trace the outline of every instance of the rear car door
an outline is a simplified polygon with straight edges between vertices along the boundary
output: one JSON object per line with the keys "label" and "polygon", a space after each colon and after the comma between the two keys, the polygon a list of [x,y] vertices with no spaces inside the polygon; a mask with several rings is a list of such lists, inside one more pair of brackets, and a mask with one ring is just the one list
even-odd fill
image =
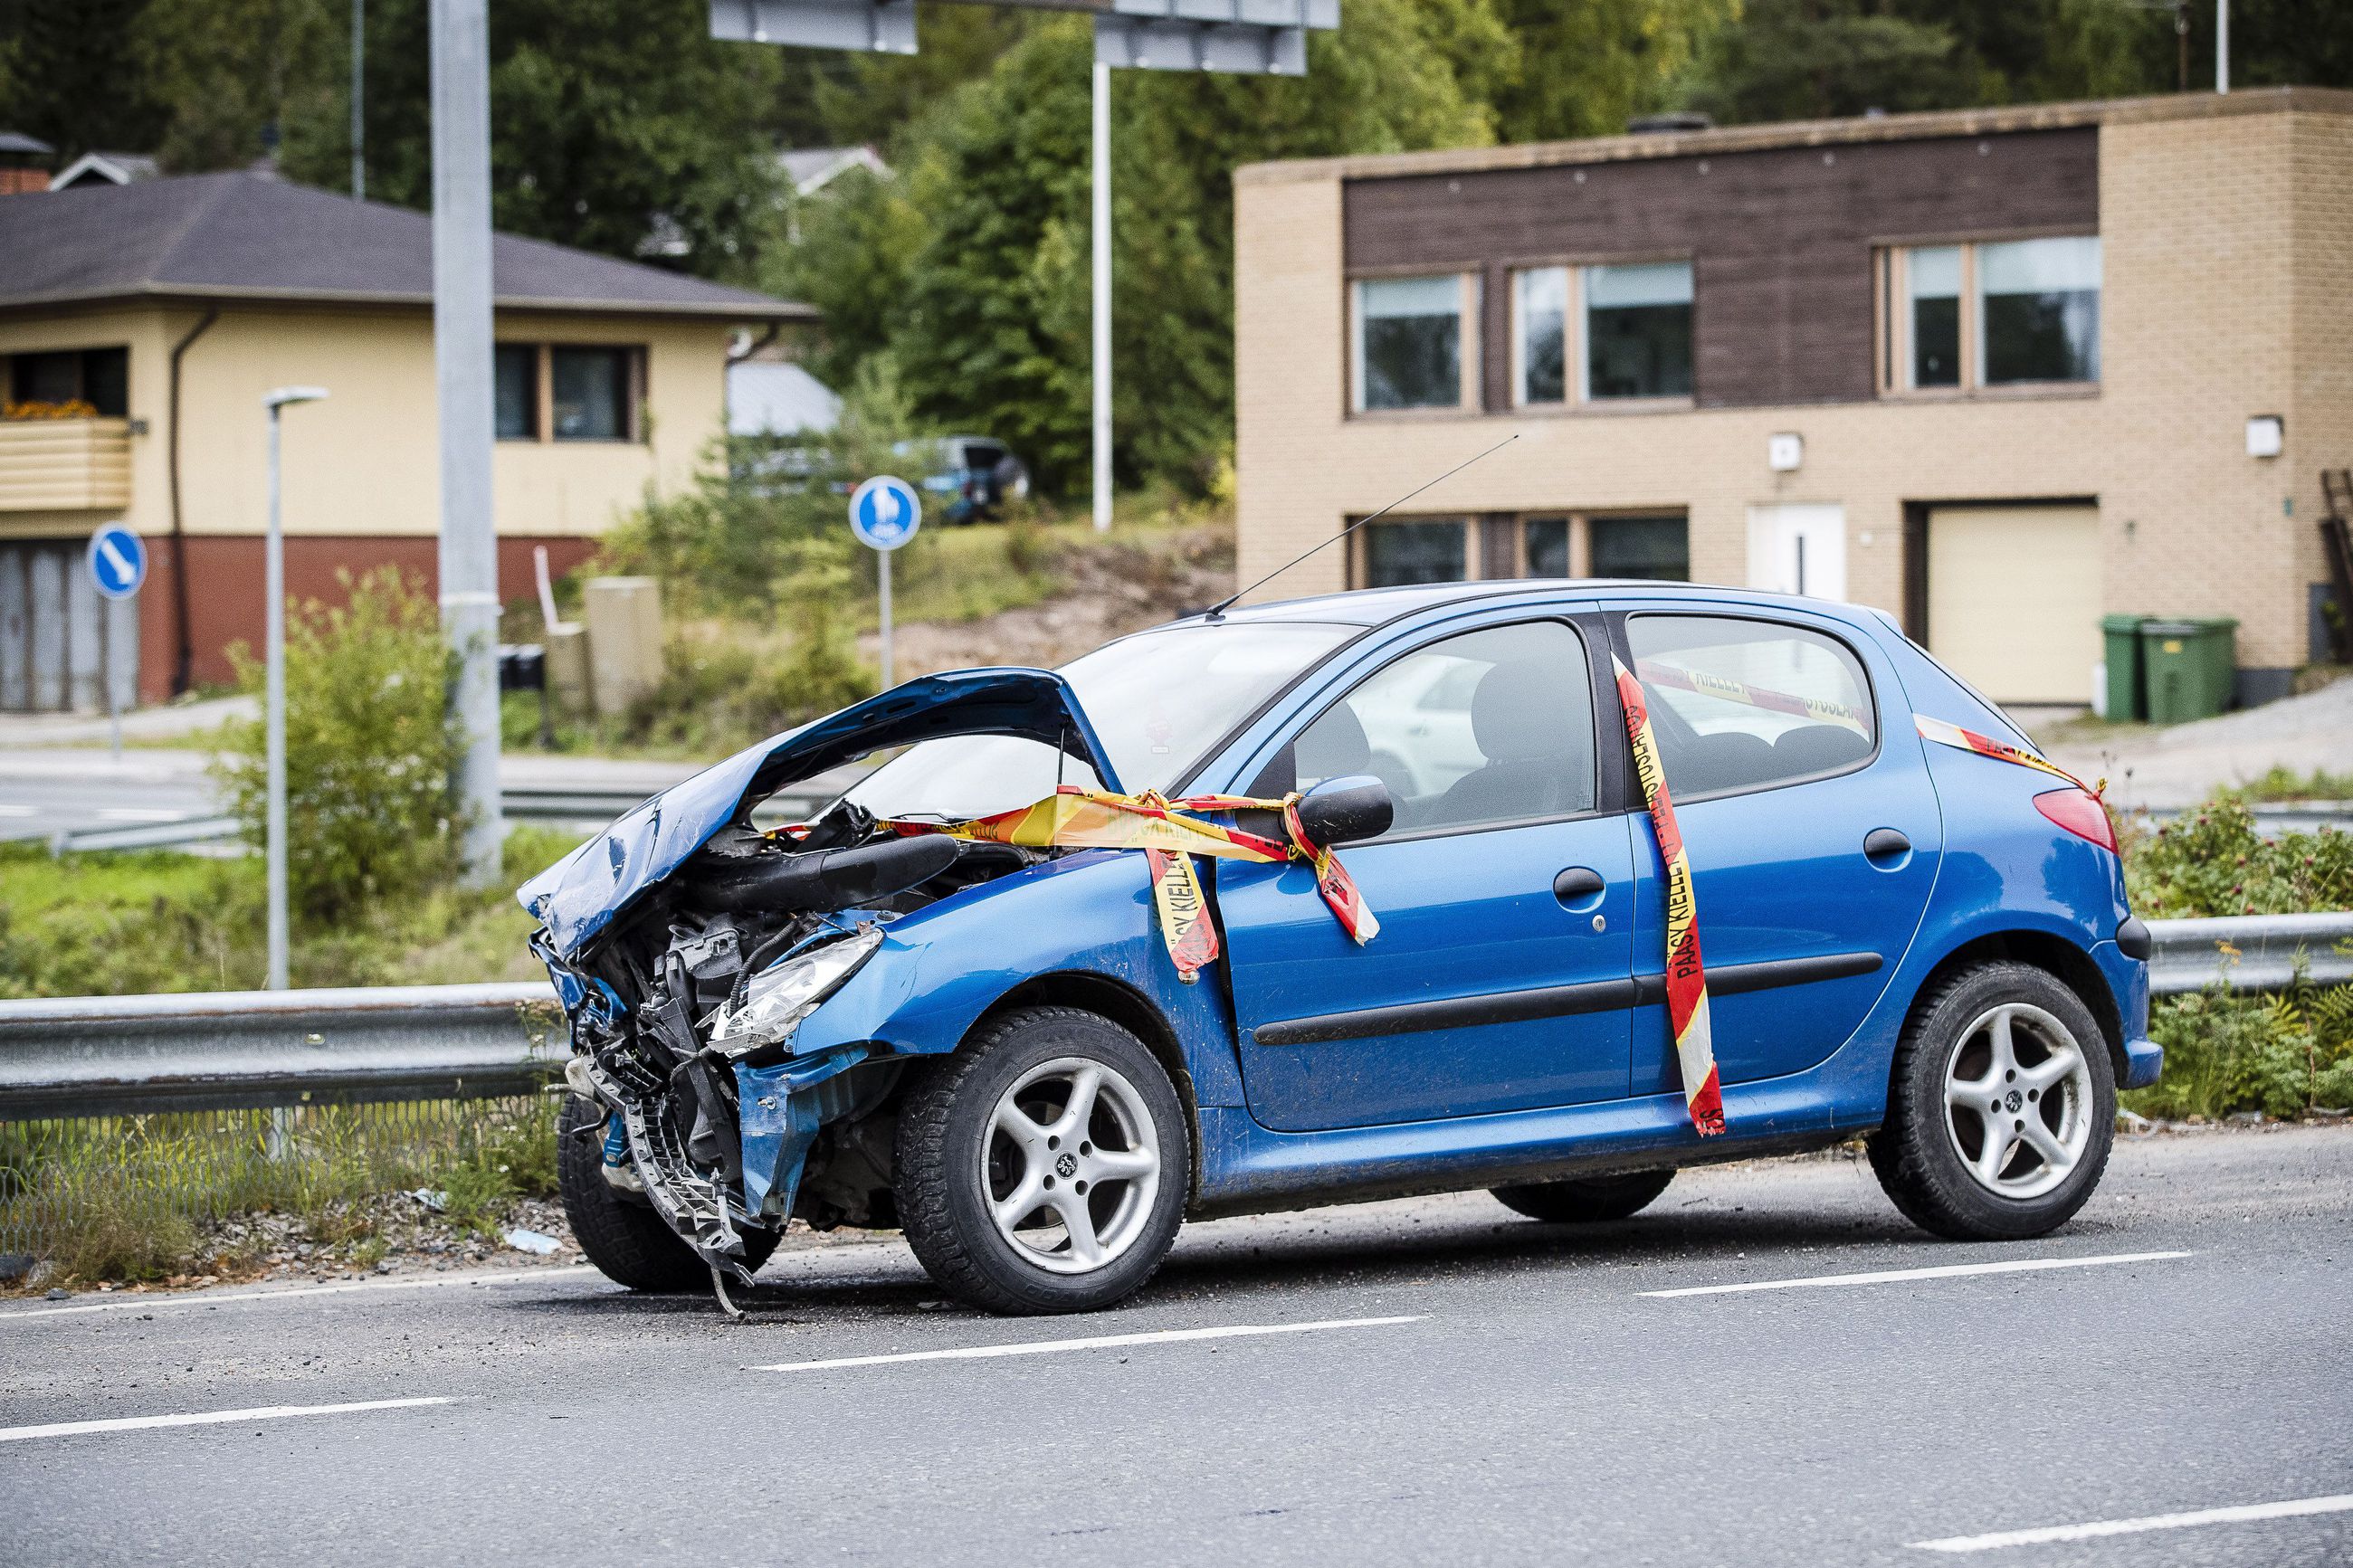
{"label": "rear car door", "polygon": [[[1941,857],[1942,818],[1906,704],[1893,671],[1873,644],[1829,619],[1665,605],[1629,612],[1619,624],[1622,655],[1642,682],[1666,776],[1693,867],[1699,935],[1709,986],[1715,1051],[1723,1082],[1738,1083],[1798,1072],[1824,1059],[1851,1036],[1886,986],[1921,920]],[[1633,1020],[1632,1089],[1640,1096],[1680,1087],[1663,995],[1663,868],[1648,828],[1637,834],[1638,906],[1632,960],[1644,1003]]]}
{"label": "rear car door", "polygon": [[1262,1125],[1300,1131],[1472,1115],[1623,1097],[1627,1086],[1633,860],[1622,795],[1601,798],[1599,780],[1623,775],[1624,738],[1598,722],[1598,675],[1608,670],[1606,631],[1599,618],[1553,616],[1501,622],[1366,656],[1347,689],[1293,731],[1250,790],[1260,795],[1366,772],[1381,776],[1398,800],[1397,823],[1382,839],[1344,847],[1340,856],[1381,924],[1369,945],[1351,942],[1316,896],[1310,868],[1219,862],[1218,886],[1249,1106]]}

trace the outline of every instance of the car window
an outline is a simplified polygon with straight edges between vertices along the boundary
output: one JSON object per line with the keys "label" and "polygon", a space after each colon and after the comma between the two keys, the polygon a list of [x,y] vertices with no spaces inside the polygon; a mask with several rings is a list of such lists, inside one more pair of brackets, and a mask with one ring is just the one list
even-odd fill
{"label": "car window", "polygon": [[1462,634],[1407,655],[1378,669],[1320,715],[1265,770],[1251,793],[1271,795],[1337,777],[1370,773],[1382,779],[1398,803],[1392,835],[1564,816],[1592,809],[1595,802],[1595,752],[1588,661],[1581,637],[1563,622],[1537,621]]}
{"label": "car window", "polygon": [[1876,748],[1875,721],[1867,680],[1859,660],[1842,643],[1826,635],[1782,624],[1721,616],[1645,615],[1630,618],[1627,634],[1652,718],[1652,728],[1671,790],[1680,797],[1737,792],[1844,770],[1867,761]]}

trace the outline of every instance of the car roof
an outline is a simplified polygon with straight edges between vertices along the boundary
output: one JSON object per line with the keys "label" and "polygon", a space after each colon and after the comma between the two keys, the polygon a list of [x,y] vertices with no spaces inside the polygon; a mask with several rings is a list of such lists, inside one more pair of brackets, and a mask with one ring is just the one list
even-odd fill
{"label": "car roof", "polygon": [[1817,609],[1852,620],[1857,605],[1735,586],[1641,579],[1552,579],[1454,582],[1371,589],[1238,606],[1226,612],[1226,620],[1261,622],[1324,622],[1369,626],[1383,625],[1431,609],[1474,601],[1556,597],[1565,589],[1603,600],[1629,598],[1689,598],[1697,603],[1748,603]]}

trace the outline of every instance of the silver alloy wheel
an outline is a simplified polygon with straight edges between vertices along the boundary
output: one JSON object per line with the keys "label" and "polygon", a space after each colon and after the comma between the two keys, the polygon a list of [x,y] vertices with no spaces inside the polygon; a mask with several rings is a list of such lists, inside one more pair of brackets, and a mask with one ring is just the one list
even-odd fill
{"label": "silver alloy wheel", "polygon": [[2083,1156],[2090,1137],[2094,1098],[2091,1074],[2083,1048],[2063,1022],[2045,1010],[2021,1002],[1990,1007],[1968,1027],[1947,1060],[1945,1087],[1947,1132],[1953,1148],[1978,1184],[2000,1197],[2018,1200],[2038,1198],[2063,1184]]}
{"label": "silver alloy wheel", "polygon": [[1059,1274],[1084,1274],[1106,1267],[1125,1253],[1147,1230],[1162,1166],[1155,1129],[1139,1091],[1115,1067],[1071,1056],[1050,1060],[1030,1069],[998,1099],[979,1155],[982,1193],[999,1234],[1025,1261]]}

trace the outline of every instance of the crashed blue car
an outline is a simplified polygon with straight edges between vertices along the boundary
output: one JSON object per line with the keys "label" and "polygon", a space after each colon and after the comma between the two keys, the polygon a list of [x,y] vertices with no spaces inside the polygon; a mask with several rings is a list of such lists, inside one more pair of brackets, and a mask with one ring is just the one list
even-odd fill
{"label": "crashed blue car", "polygon": [[[642,805],[520,890],[572,1026],[559,1172],[568,1216],[587,1258],[621,1284],[660,1291],[749,1281],[788,1224],[899,1227],[943,1288],[989,1310],[1030,1314],[1103,1308],[1145,1282],[1187,1218],[1472,1187],[1551,1225],[1620,1220],[1659,1197],[1680,1165],[1817,1149],[1866,1133],[1872,1165],[1900,1210],[1933,1233],[1974,1240],[2034,1237],[2067,1221],[2100,1180],[2120,1089],[2154,1081],[2161,1056],[2147,1037],[2148,931],[2132,916],[2105,808],[1874,609],[1684,584],[1571,581],[1389,588],[1198,616],[1112,643],[1059,671],[997,668],[922,678],[750,749]],[[1214,957],[1182,969],[1155,882],[1171,858],[1120,847],[994,841],[959,827],[1076,790],[1189,812],[1213,832],[1284,837],[1303,854],[1199,859],[1198,914]],[[751,813],[776,792],[880,752],[892,756],[803,826],[762,832]],[[1351,931],[1313,858],[1329,849],[1373,921]]]}

